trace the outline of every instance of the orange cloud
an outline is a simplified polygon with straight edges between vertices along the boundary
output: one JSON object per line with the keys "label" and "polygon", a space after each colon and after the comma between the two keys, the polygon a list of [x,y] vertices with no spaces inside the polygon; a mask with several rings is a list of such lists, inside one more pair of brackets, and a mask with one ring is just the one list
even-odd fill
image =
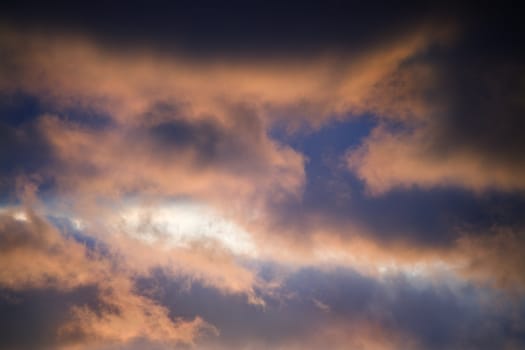
{"label": "orange cloud", "polygon": [[89,284],[95,283],[106,276],[108,265],[103,261],[89,260],[84,246],[71,239],[66,239],[53,227],[33,212],[0,213],[0,239],[2,243],[0,249],[0,264],[2,268],[0,272],[0,284],[11,289],[38,288],[54,287],[61,289],[70,289]]}
{"label": "orange cloud", "polygon": [[55,153],[58,164],[51,170],[60,185],[67,191],[93,193],[99,196],[117,197],[128,193],[139,192],[145,195],[149,194],[166,196],[191,195],[198,197],[208,196],[212,198],[220,194],[243,197],[258,192],[270,192],[276,195],[280,193],[297,193],[302,187],[304,180],[303,157],[291,148],[272,141],[262,134],[262,130],[256,130],[254,135],[243,135],[241,130],[228,130],[219,125],[211,125],[217,129],[211,136],[211,142],[199,150],[198,140],[190,140],[187,146],[181,146],[160,143],[144,129],[96,131],[63,122],[56,118],[47,117],[42,119],[41,127]]}
{"label": "orange cloud", "polygon": [[198,281],[207,286],[215,288],[225,293],[244,294],[248,296],[250,302],[259,303],[254,291],[254,287],[264,287],[256,277],[254,271],[242,266],[233,254],[221,246],[218,242],[208,241],[209,242],[196,241],[188,247],[173,246],[166,242],[146,242],[130,235],[124,231],[120,232],[105,231],[105,242],[111,246],[124,260],[123,264],[132,272],[147,276],[152,269],[159,268],[168,274],[177,277],[187,278],[191,281]]}
{"label": "orange cloud", "polygon": [[[408,335],[404,334],[400,331],[392,330],[378,324],[363,320],[358,322],[346,320],[345,321],[329,320],[307,334],[303,334],[299,337],[290,337],[290,339],[285,339],[277,343],[268,344],[254,340],[249,340],[245,343],[237,344],[237,346],[247,349],[260,350],[269,348],[283,350],[297,350],[301,349],[312,350],[325,349],[327,348],[337,350],[349,349],[362,350],[372,350],[419,349],[417,342]],[[230,348],[232,345],[224,345],[218,344],[208,345],[204,344],[200,348],[207,350],[220,350]]]}
{"label": "orange cloud", "polygon": [[19,89],[39,96],[59,105],[103,112],[124,123],[154,123],[171,116],[152,117],[146,115],[156,103],[171,103],[179,108],[177,117],[202,118],[214,117],[227,124],[234,122],[228,114],[228,106],[240,103],[249,104],[267,121],[283,117],[299,124],[303,118],[318,126],[333,115],[393,112],[406,115],[406,100],[397,108],[395,99],[385,100],[385,105],[374,96],[387,96],[382,92],[404,61],[436,42],[448,42],[453,36],[454,28],[448,23],[440,28],[432,23],[424,23],[409,33],[393,38],[390,42],[371,45],[358,52],[341,52],[302,59],[284,58],[280,59],[222,60],[190,59],[175,55],[164,55],[138,50],[122,54],[116,50],[102,49],[86,38],[17,33],[5,30],[0,37],[0,42],[12,67],[0,80],[0,89],[7,91]]}
{"label": "orange cloud", "polygon": [[[425,109],[413,95],[416,88],[406,82],[431,75],[426,68],[407,72],[401,68],[403,63],[435,42],[447,42],[454,35],[448,24],[444,31],[429,22],[389,41],[368,46],[359,52],[341,52],[307,58],[232,61],[190,60],[177,54],[167,55],[137,50],[124,53],[98,46],[86,38],[19,33],[4,31],[0,37],[0,43],[14,68],[0,78],[0,89],[7,91],[19,90],[38,96],[48,103],[65,111],[72,107],[107,115],[116,126],[100,129],[87,127],[66,119],[47,116],[40,119],[39,127],[51,147],[55,162],[46,171],[63,191],[74,196],[79,216],[86,215],[87,199],[95,197],[117,198],[136,193],[151,196],[189,196],[209,203],[226,216],[234,218],[248,228],[250,233],[262,232],[271,202],[287,196],[300,196],[305,180],[304,165],[306,160],[300,153],[271,139],[267,133],[272,123],[283,120],[291,125],[307,123],[318,126],[338,115],[372,113],[403,119],[418,117]],[[211,131],[204,143],[197,138],[188,140],[186,144],[159,144],[157,138],[149,134],[155,128],[168,129],[170,123],[190,128],[206,127],[197,132]],[[407,98],[387,98],[394,91]],[[395,87],[401,82],[402,89]]]}
{"label": "orange cloud", "polygon": [[101,282],[100,302],[102,303],[102,311],[96,312],[85,306],[74,306],[72,310],[73,316],[71,322],[61,327],[58,332],[59,337],[66,339],[70,337],[81,337],[86,340],[72,347],[81,349],[90,348],[99,344],[125,344],[137,339],[147,339],[151,341],[170,345],[182,343],[187,344],[193,344],[195,339],[205,332],[217,334],[217,330],[198,317],[191,321],[177,320],[173,321],[169,316],[169,310],[147,298],[133,293],[133,286],[128,278],[117,278]]}
{"label": "orange cloud", "polygon": [[[136,193],[152,197],[189,196],[209,203],[229,218],[234,218],[252,235],[259,249],[259,257],[299,265],[315,263],[351,266],[378,276],[384,270],[438,264],[451,256],[438,251],[417,252],[409,243],[387,248],[372,240],[358,239],[361,228],[345,227],[345,231],[356,231],[354,238],[342,239],[339,231],[327,227],[311,234],[300,243],[292,242],[286,234],[272,235],[268,207],[281,196],[300,195],[305,182],[305,157],[293,149],[271,139],[267,132],[272,123],[283,120],[292,124],[310,123],[319,126],[336,115],[371,113],[416,124],[414,133],[394,134],[379,126],[359,148],[348,153],[347,164],[366,184],[371,193],[377,195],[396,187],[456,185],[478,190],[493,187],[511,189],[524,187],[523,172],[494,167],[475,154],[463,151],[441,158],[428,156],[430,133],[425,127],[435,110],[424,101],[422,88],[433,83],[436,78],[431,66],[403,64],[433,43],[450,40],[451,35],[428,25],[389,42],[373,45],[359,53],[346,52],[298,60],[194,61],[176,55],[164,55],[136,50],[125,54],[98,46],[85,38],[57,37],[3,31],[0,42],[13,69],[0,75],[0,90],[6,91],[22,90],[66,111],[71,107],[107,115],[115,127],[93,128],[58,117],[42,116],[38,125],[52,149],[55,163],[46,170],[65,194],[76,196],[74,214],[84,219],[96,218],[100,224],[89,231],[125,256],[129,270],[142,273],[156,266],[168,267],[174,274],[189,275],[228,293],[244,293],[257,303],[253,289],[259,282],[251,271],[241,266],[233,255],[218,244],[204,245],[200,241],[190,248],[162,248],[160,243],[150,244],[129,236],[123,228],[110,227],[111,217],[100,213],[108,208],[87,208],[92,197],[119,198]],[[157,135],[150,134],[157,127],[167,129],[170,124],[184,128],[185,134],[208,132],[213,144],[203,143],[197,138],[174,144],[159,142]],[[75,286],[98,280],[106,267],[92,267],[93,272],[73,276],[73,264],[70,272],[67,268],[53,274],[57,284]],[[44,272],[31,271],[4,278],[14,287],[24,279],[38,285],[50,279],[44,274],[54,270],[44,255],[40,266]],[[67,255],[83,248],[72,242],[61,242],[58,249],[69,252],[52,261],[60,267],[62,258],[83,265],[82,258]],[[128,255],[139,250],[135,257]]]}
{"label": "orange cloud", "polygon": [[455,278],[460,281],[481,286],[490,286],[504,291],[522,295],[525,291],[525,281],[521,272],[524,265],[523,254],[525,247],[522,229],[507,227],[494,227],[487,231],[474,232],[457,229],[458,239],[442,246],[422,245],[407,239],[395,239],[387,240],[375,238],[373,234],[360,227],[347,224],[339,227],[331,227],[327,225],[312,229],[308,232],[288,235],[284,232],[277,238],[269,239],[270,235],[264,230],[255,236],[258,249],[258,259],[275,262],[283,266],[281,279],[293,271],[306,267],[329,271],[341,267],[353,269],[366,276],[378,279],[388,278],[400,274],[413,279],[438,283]]}
{"label": "orange cloud", "polygon": [[411,133],[392,133],[381,127],[377,127],[361,146],[349,152],[347,158],[348,167],[361,179],[365,182],[370,193],[374,195],[378,195],[395,188],[409,188],[413,186],[428,188],[439,186],[458,186],[477,191],[494,188],[508,190],[525,189],[525,166],[518,163],[510,167],[505,164],[500,165],[492,159],[487,159],[483,154],[459,148],[445,154],[436,154],[432,148],[434,139],[432,129],[420,128]]}
{"label": "orange cloud", "polygon": [[458,240],[457,260],[461,261],[460,268],[460,273],[467,278],[477,282],[501,288],[511,292],[521,294],[525,289],[525,277],[523,273],[525,266],[525,242],[523,233],[522,231],[506,227],[498,227],[490,229],[490,235],[476,237],[468,233]]}
{"label": "orange cloud", "polygon": [[66,238],[47,222],[32,211],[18,211],[14,212],[8,211],[0,215],[0,264],[2,268],[0,274],[0,286],[12,290],[20,290],[50,288],[67,291],[83,286],[94,285],[99,289],[99,299],[101,310],[95,311],[86,306],[72,306],[71,320],[57,331],[59,337],[64,344],[72,344],[76,348],[89,348],[90,344],[100,342],[122,344],[140,338],[172,344],[185,343],[189,344],[204,331],[215,333],[215,329],[200,318],[189,320],[171,320],[167,309],[148,298],[135,292],[133,281],[136,271],[132,271],[125,263],[114,263],[113,256],[100,254],[95,250],[90,250],[85,246],[71,238]]}

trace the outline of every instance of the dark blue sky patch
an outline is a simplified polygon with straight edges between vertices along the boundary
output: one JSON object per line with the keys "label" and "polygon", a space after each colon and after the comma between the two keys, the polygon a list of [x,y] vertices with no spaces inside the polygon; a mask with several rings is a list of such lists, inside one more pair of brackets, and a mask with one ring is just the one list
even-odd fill
{"label": "dark blue sky patch", "polygon": [[53,153],[45,137],[42,132],[34,122],[30,121],[25,123],[18,127],[15,127],[0,121],[0,196],[11,195],[16,188],[16,178],[20,176],[30,178],[33,176],[43,176],[42,170],[52,162],[53,157]]}
{"label": "dark blue sky patch", "polygon": [[41,104],[38,98],[33,96],[21,93],[14,93],[12,94],[0,94],[0,121],[1,121],[14,127],[19,126],[24,123],[31,121],[39,117],[42,112],[41,108]]}
{"label": "dark blue sky patch", "polygon": [[370,115],[360,116],[344,121],[333,121],[317,131],[307,128],[291,133],[280,127],[272,129],[269,133],[272,138],[293,148],[307,157],[305,168],[307,186],[305,190],[305,198],[311,194],[320,195],[324,193],[331,195],[330,187],[339,185],[346,189],[363,186],[352,176],[348,176],[344,161],[344,155],[350,149],[359,146],[363,139],[368,136],[377,122],[376,116]]}
{"label": "dark blue sky patch", "polygon": [[82,228],[77,226],[71,218],[63,216],[49,216],[45,217],[65,238],[74,240],[75,242],[79,243],[85,247],[88,254],[100,254],[106,258],[109,258],[111,253],[110,249],[105,242],[83,231]]}
{"label": "dark blue sky patch", "polygon": [[80,125],[95,129],[107,128],[113,124],[109,115],[96,111],[92,109],[72,107],[63,108],[48,101],[42,100],[40,97],[20,92],[0,94],[0,121],[13,127],[20,127],[35,121],[43,115],[52,115],[60,118],[63,120],[73,122]]}
{"label": "dark blue sky patch", "polygon": [[293,132],[287,131],[285,126],[278,126],[272,129],[269,133],[271,137],[281,142],[289,145],[305,154],[310,158],[315,159],[319,159],[326,153],[340,154],[350,147],[358,145],[364,137],[368,135],[373,127],[376,125],[376,118],[372,115],[364,115],[366,116],[354,117],[344,121],[335,120],[317,130],[305,127]]}

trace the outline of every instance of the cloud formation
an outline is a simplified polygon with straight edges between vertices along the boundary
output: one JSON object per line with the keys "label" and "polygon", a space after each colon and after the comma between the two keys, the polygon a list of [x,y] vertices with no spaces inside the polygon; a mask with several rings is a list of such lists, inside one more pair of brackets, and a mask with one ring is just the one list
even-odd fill
{"label": "cloud formation", "polygon": [[82,348],[92,342],[125,343],[135,339],[142,338],[174,344],[181,343],[192,343],[194,338],[202,331],[207,329],[213,332],[214,328],[199,318],[191,320],[172,320],[167,309],[145,296],[136,294],[133,281],[135,272],[117,261],[111,252],[102,253],[79,242],[73,237],[66,237],[47,221],[31,211],[19,211],[2,213],[0,217],[0,238],[2,242],[2,272],[0,276],[0,287],[12,290],[43,289],[55,289],[65,294],[81,287],[94,286],[98,289],[98,306],[94,310],[92,306],[75,305],[71,309],[70,321],[54,330],[57,337],[66,345],[72,341],[76,343],[81,339]]}
{"label": "cloud formation", "polygon": [[467,149],[457,148],[446,153],[436,152],[434,141],[433,129],[419,129],[413,132],[392,132],[384,128],[378,127],[372,134],[358,149],[350,151],[347,158],[348,167],[361,179],[366,183],[367,187],[372,195],[379,195],[394,188],[409,188],[417,186],[426,189],[436,187],[455,186],[465,188],[477,192],[493,189],[498,189],[507,191],[522,190],[525,186],[525,174],[522,160],[518,158],[515,162],[495,161],[488,155]]}
{"label": "cloud formation", "polygon": [[[467,35],[459,41],[468,47],[473,46],[468,53],[462,46],[451,50],[437,53],[435,57],[418,58],[404,68],[407,72],[397,83],[411,86],[416,85],[415,90],[408,89],[412,106],[421,111],[419,120],[406,120],[402,127],[393,127],[380,124],[360,146],[349,151],[347,159],[349,169],[365,182],[370,192],[377,195],[396,188],[420,187],[425,189],[448,186],[456,186],[478,192],[497,190],[508,191],[523,191],[525,162],[522,150],[524,146],[522,139],[524,105],[521,97],[524,92],[525,73],[520,52],[513,49],[513,42],[502,33],[494,33],[502,41],[485,43],[482,50],[479,46],[484,37],[484,32]],[[485,51],[492,49],[488,58],[484,56]],[[428,71],[426,75],[420,75],[421,69]]]}
{"label": "cloud formation", "polygon": [[[187,10],[203,20],[189,23],[183,12],[136,8],[130,4],[126,14],[108,22],[94,3],[84,12],[57,11],[53,6],[30,14],[13,5],[0,12],[0,347],[10,349],[283,349],[516,349],[524,344],[525,281],[522,275],[525,225],[523,114],[523,56],[498,25],[514,26],[513,17],[481,16],[458,7],[418,6],[412,9],[334,4],[320,9],[313,5],[271,7],[239,13],[241,7]],[[105,5],[104,13],[114,13],[113,5]]]}

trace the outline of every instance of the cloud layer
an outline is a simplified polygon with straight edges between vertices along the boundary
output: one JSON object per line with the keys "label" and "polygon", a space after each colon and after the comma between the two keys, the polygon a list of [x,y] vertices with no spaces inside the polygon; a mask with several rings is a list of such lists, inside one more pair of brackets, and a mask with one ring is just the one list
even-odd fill
{"label": "cloud layer", "polygon": [[524,68],[516,37],[509,37],[499,24],[519,28],[513,16],[477,15],[458,7],[442,11],[440,6],[389,9],[389,5],[268,7],[247,11],[241,7],[185,9],[203,21],[196,27],[175,7],[168,11],[130,7],[129,14],[108,22],[92,5],[84,14],[49,7],[33,15],[9,5],[0,17],[0,347],[8,349],[293,349],[517,349],[525,345],[524,312],[525,159],[523,155]]}

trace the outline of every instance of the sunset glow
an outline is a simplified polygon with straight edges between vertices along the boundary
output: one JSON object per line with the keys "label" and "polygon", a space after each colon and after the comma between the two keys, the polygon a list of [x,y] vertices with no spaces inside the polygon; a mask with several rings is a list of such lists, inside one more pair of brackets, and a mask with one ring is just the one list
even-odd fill
{"label": "sunset glow", "polygon": [[0,350],[274,350],[516,350],[525,348],[525,72],[523,20],[515,8],[435,4],[406,5],[370,2],[173,2],[169,5],[107,2],[36,3],[8,1],[0,6]]}

